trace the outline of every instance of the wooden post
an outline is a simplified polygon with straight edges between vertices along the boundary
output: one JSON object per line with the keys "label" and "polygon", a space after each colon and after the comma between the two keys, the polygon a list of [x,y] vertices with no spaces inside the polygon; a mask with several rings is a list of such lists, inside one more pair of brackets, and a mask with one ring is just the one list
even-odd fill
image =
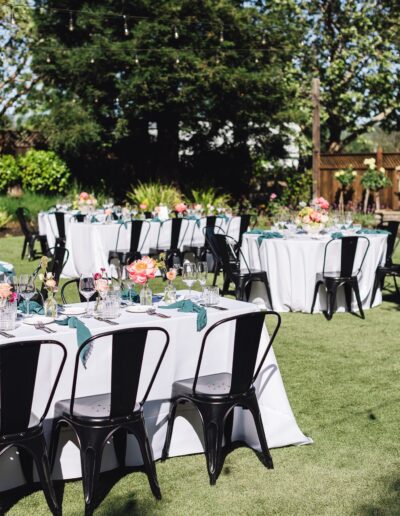
{"label": "wooden post", "polygon": [[312,91],[311,93],[313,109],[312,132],[312,139],[313,153],[312,166],[313,188],[313,197],[320,197],[320,82],[319,78],[312,78]]}

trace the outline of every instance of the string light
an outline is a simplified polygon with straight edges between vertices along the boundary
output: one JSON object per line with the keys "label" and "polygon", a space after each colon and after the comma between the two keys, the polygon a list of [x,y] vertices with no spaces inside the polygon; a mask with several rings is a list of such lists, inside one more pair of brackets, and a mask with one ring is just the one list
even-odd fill
{"label": "string light", "polygon": [[70,11],[69,16],[69,25],[68,27],[70,32],[73,32],[74,30],[74,26],[73,15],[72,11]]}
{"label": "string light", "polygon": [[14,15],[14,9],[15,8],[11,7],[11,17],[10,22],[13,27],[14,25],[15,27],[16,23]]}
{"label": "string light", "polygon": [[139,65],[139,59],[137,53],[135,56],[135,60],[134,61],[136,65]]}
{"label": "string light", "polygon": [[176,65],[179,65],[180,63],[179,55],[178,57],[177,55],[175,62]]}
{"label": "string light", "polygon": [[222,29],[220,32],[219,38],[219,42],[222,43],[224,42],[224,33]]}
{"label": "string light", "polygon": [[179,38],[179,33],[177,28],[175,25],[174,30],[174,37],[177,41]]}
{"label": "string light", "polygon": [[266,44],[266,33],[264,30],[262,38],[262,45],[265,46]]}
{"label": "string light", "polygon": [[91,64],[94,64],[95,62],[94,58],[91,58],[90,61]]}
{"label": "string light", "polygon": [[129,35],[129,31],[127,23],[126,15],[123,15],[124,27],[124,35],[127,36]]}

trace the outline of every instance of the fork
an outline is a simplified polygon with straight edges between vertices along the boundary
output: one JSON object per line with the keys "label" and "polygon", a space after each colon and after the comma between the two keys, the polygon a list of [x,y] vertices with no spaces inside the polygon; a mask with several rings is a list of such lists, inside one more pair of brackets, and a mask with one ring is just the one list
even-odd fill
{"label": "fork", "polygon": [[119,323],[105,318],[100,317],[96,317],[96,319],[102,322],[109,323],[107,324],[114,325],[119,325]]}
{"label": "fork", "polygon": [[4,336],[6,338],[15,338],[15,335],[8,333],[4,331],[0,331],[0,335]]}
{"label": "fork", "polygon": [[41,330],[45,332],[46,333],[56,333],[55,331],[45,326],[42,324],[38,323],[34,325],[37,330]]}
{"label": "fork", "polygon": [[157,316],[161,318],[171,318],[171,316],[170,316],[156,312],[155,308],[151,309],[152,308],[148,309],[146,313],[149,315],[152,315]]}

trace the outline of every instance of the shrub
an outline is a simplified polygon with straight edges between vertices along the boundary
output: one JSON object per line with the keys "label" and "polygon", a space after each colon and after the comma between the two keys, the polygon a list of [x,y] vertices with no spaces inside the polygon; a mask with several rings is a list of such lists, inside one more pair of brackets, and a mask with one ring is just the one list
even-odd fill
{"label": "shrub", "polygon": [[139,205],[143,204],[147,205],[147,210],[151,211],[157,206],[161,204],[165,205],[171,209],[174,209],[175,205],[181,202],[182,195],[178,189],[170,185],[164,185],[157,181],[155,182],[141,183],[140,181],[136,187],[132,187],[132,191],[127,194],[127,198],[134,204],[139,206]]}
{"label": "shrub", "polygon": [[7,188],[16,184],[20,181],[20,170],[17,162],[12,155],[2,155],[0,158],[0,192],[6,192]]}
{"label": "shrub", "polygon": [[205,213],[208,214],[212,212],[217,208],[227,208],[230,200],[230,196],[226,194],[218,194],[217,190],[213,188],[210,188],[202,190],[191,190],[191,197],[194,205],[201,205]]}
{"label": "shrub", "polygon": [[13,218],[5,211],[0,211],[0,229],[4,228],[11,220]]}
{"label": "shrub", "polygon": [[70,177],[70,173],[66,164],[52,151],[38,151],[31,149],[24,156],[19,159],[19,163],[21,171],[22,184],[23,188],[32,192],[53,193],[61,193],[65,192],[69,184]]}

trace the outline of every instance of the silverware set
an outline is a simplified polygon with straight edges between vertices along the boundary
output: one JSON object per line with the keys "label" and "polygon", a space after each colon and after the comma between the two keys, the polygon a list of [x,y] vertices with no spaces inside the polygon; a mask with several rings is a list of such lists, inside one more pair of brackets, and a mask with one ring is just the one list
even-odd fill
{"label": "silverware set", "polygon": [[0,335],[1,335],[6,338],[15,338],[15,335],[8,333],[4,331],[0,331]]}
{"label": "silverware set", "polygon": [[44,332],[49,334],[50,333],[56,333],[56,331],[52,329],[47,326],[46,326],[42,323],[37,323],[34,325],[35,329],[40,330]]}

